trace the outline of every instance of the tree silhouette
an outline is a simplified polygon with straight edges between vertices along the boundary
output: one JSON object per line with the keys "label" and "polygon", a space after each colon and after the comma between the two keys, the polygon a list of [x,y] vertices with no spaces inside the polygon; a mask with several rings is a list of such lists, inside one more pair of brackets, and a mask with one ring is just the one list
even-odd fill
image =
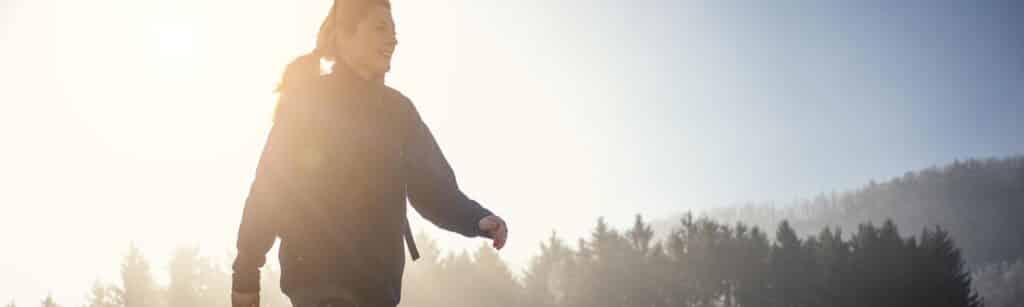
{"label": "tree silhouette", "polygon": [[93,284],[91,291],[87,297],[87,307],[119,307],[124,305],[121,295],[121,291],[115,286],[105,284],[99,280],[95,280]]}
{"label": "tree silhouette", "polygon": [[41,307],[61,307],[54,300],[52,296],[53,295],[48,294],[41,302]]}
{"label": "tree silhouette", "polygon": [[919,293],[931,293],[919,299],[917,303],[932,306],[981,306],[981,302],[976,293],[972,290],[970,276],[964,268],[964,262],[961,257],[960,252],[954,245],[952,239],[946,231],[937,227],[933,230],[925,229],[920,236],[919,257],[920,261],[914,262],[914,271],[919,273],[916,277],[915,283],[921,291]]}
{"label": "tree silhouette", "polygon": [[128,252],[124,257],[121,264],[121,272],[123,288],[121,295],[125,307],[149,307],[162,306],[163,302],[161,299],[160,290],[153,279],[148,262],[134,243],[130,243]]}
{"label": "tree silhouette", "polygon": [[169,263],[170,273],[170,282],[167,289],[167,302],[170,307],[179,307],[196,306],[200,305],[200,297],[202,289],[202,285],[200,279],[200,262],[198,248],[176,248],[173,253]]}
{"label": "tree silhouette", "polygon": [[527,306],[548,307],[558,306],[566,301],[566,281],[569,257],[572,257],[572,251],[553,231],[547,242],[541,242],[539,255],[532,259],[528,269],[523,278],[525,301]]}
{"label": "tree silhouette", "polygon": [[808,269],[812,259],[807,255],[802,241],[797,236],[795,232],[789,225],[788,221],[783,221],[778,227],[776,234],[776,242],[773,246],[771,261],[772,273],[770,282],[774,296],[769,298],[769,302],[773,306],[785,307],[810,305],[809,294],[809,289],[812,285],[807,278],[813,273]]}
{"label": "tree silhouette", "polygon": [[[520,279],[491,247],[482,245],[472,253],[458,250],[443,256],[436,242],[421,233],[417,235],[422,259],[408,266],[404,281],[402,305],[468,307],[472,306],[609,307],[646,306],[652,307],[843,306],[958,306],[973,307],[982,305],[959,249],[948,231],[940,227],[924,228],[918,236],[903,237],[891,219],[878,226],[869,222],[857,225],[856,232],[847,238],[839,228],[824,227],[814,235],[801,237],[787,220],[779,223],[772,239],[758,227],[739,223],[729,226],[707,217],[695,218],[687,213],[669,234],[660,238],[640,215],[635,216],[632,226],[621,232],[599,218],[588,238],[580,238],[572,248],[554,233],[539,245],[540,252],[531,259]],[[121,263],[122,288],[96,280],[87,295],[87,307],[167,306],[229,307],[230,280],[221,263],[200,255],[198,247],[175,248],[168,265],[170,281],[165,289],[154,283],[147,260],[133,243]],[[1020,306],[1024,266],[1023,261],[980,270],[974,277],[981,292],[992,294],[991,306]],[[280,274],[270,264],[263,269],[263,307],[291,306],[277,286]],[[51,295],[41,305],[57,306]]]}

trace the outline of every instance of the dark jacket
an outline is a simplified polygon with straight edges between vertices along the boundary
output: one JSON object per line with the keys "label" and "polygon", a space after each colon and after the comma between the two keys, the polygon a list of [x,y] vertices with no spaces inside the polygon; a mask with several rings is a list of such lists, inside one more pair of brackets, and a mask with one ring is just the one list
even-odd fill
{"label": "dark jacket", "polygon": [[233,264],[233,291],[259,291],[259,270],[276,237],[280,237],[281,289],[286,294],[297,288],[339,285],[351,289],[358,299],[372,305],[391,306],[399,303],[404,259],[403,238],[410,238],[406,216],[406,199],[422,216],[442,228],[470,237],[481,236],[477,221],[491,213],[459,190],[451,168],[410,100],[395,90],[383,85],[365,82],[339,64],[334,72],[302,85],[285,89],[280,94],[278,109],[245,204],[237,241],[238,254]]}

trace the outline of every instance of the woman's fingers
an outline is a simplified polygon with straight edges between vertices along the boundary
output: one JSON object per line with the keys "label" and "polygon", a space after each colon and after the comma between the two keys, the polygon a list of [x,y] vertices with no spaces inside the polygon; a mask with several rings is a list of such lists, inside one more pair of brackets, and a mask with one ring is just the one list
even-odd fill
{"label": "woman's fingers", "polygon": [[498,231],[496,236],[495,234],[494,247],[499,250],[503,248],[507,240],[507,234],[508,232],[507,227],[503,222],[499,227]]}
{"label": "woman's fingers", "polygon": [[481,230],[488,234],[493,240],[492,246],[497,249],[502,249],[507,240],[507,235],[508,231],[507,226],[504,220],[497,216],[491,215],[482,219],[479,223]]}

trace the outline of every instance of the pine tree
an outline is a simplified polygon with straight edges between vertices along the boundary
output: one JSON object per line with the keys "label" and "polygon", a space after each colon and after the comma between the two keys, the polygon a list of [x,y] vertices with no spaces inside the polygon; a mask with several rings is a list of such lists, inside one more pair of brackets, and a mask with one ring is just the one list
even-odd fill
{"label": "pine tree", "polygon": [[471,289],[477,281],[472,278],[476,269],[471,255],[466,251],[462,251],[457,253],[452,253],[447,256],[443,263],[445,271],[440,281],[445,284],[440,285],[440,291],[442,291],[441,306],[473,306],[465,302],[478,302],[479,300],[470,296],[473,294],[461,289]]}
{"label": "pine tree", "polygon": [[634,248],[638,252],[640,256],[646,255],[654,237],[654,233],[650,225],[644,222],[643,217],[639,214],[635,216],[633,228],[625,234]]}
{"label": "pine tree", "polygon": [[673,292],[672,283],[672,273],[670,269],[672,266],[671,259],[667,253],[662,242],[657,242],[652,246],[650,254],[650,266],[653,272],[650,277],[650,281],[654,286],[654,292],[651,304],[652,307],[666,307],[671,306],[671,293]]}
{"label": "pine tree", "polygon": [[526,305],[530,306],[545,307],[559,306],[560,303],[564,303],[567,290],[566,274],[567,264],[572,253],[562,240],[558,238],[556,233],[552,232],[547,242],[540,242],[540,254],[532,259],[523,279]]}
{"label": "pine tree", "polygon": [[482,306],[511,307],[522,306],[522,289],[518,282],[509,270],[507,266],[490,245],[484,243],[479,247],[474,255],[474,269],[471,278],[474,282],[472,287],[465,290],[471,297],[469,306]]}
{"label": "pine tree", "polygon": [[180,247],[174,250],[169,264],[170,272],[170,281],[167,291],[167,300],[170,307],[178,307],[199,306],[200,298],[199,261],[198,248],[192,247]]}
{"label": "pine tree", "polygon": [[128,252],[122,261],[121,268],[121,272],[123,288],[121,294],[125,307],[151,307],[162,306],[163,303],[159,294],[159,289],[152,277],[148,262],[134,243],[131,243]]}
{"label": "pine tree", "polygon": [[737,239],[739,243],[739,249],[736,253],[738,258],[735,296],[734,300],[736,305],[742,307],[767,306],[770,276],[770,263],[772,249],[765,233],[755,226],[751,228],[749,232],[737,230]]}
{"label": "pine tree", "polygon": [[944,229],[937,227],[933,230],[926,229],[922,231],[918,248],[918,260],[914,264],[913,270],[918,273],[915,279],[915,292],[922,294],[926,293],[931,294],[919,298],[918,303],[922,306],[942,306],[973,307],[982,305],[977,293],[971,288],[971,278],[965,267],[959,249],[955,247],[952,239]]}
{"label": "pine tree", "polygon": [[771,284],[772,290],[771,305],[783,307],[805,306],[809,303],[806,299],[805,292],[809,285],[807,281],[809,260],[805,255],[801,240],[797,237],[795,232],[785,220],[780,223],[776,232],[776,243],[773,247],[771,260],[772,274]]}
{"label": "pine tree", "polygon": [[849,301],[845,296],[849,269],[850,248],[848,243],[843,240],[841,229],[833,230],[827,226],[817,236],[817,246],[812,251],[816,264],[813,276],[813,284],[818,285],[819,292],[814,292],[812,304],[818,306],[846,306]]}
{"label": "pine tree", "polygon": [[625,305],[629,306],[652,306],[657,300],[655,296],[657,292],[657,285],[653,283],[655,271],[651,263],[651,245],[654,235],[650,225],[644,222],[642,216],[638,214],[634,219],[634,223],[631,229],[625,233],[625,237],[629,242],[631,248],[626,260],[625,264],[628,270],[632,273],[622,277],[626,293]]}
{"label": "pine tree", "polygon": [[445,283],[446,273],[442,263],[441,251],[436,241],[432,239],[424,232],[418,232],[415,239],[421,258],[414,262],[407,262],[403,285],[402,304],[412,306],[444,306],[441,297],[445,295],[443,287]]}
{"label": "pine tree", "polygon": [[678,227],[672,230],[672,233],[668,236],[666,245],[669,256],[671,260],[671,267],[666,270],[671,272],[672,279],[670,285],[673,290],[666,299],[671,306],[689,306],[693,305],[696,283],[692,271],[695,267],[691,260],[691,252],[695,251],[690,245],[690,237],[696,230],[691,213],[686,213],[679,221]]}
{"label": "pine tree", "polygon": [[603,218],[599,218],[594,230],[591,234],[590,244],[593,249],[594,257],[590,267],[591,274],[589,281],[593,301],[591,306],[623,306],[628,305],[627,285],[623,278],[632,273],[627,265],[631,249],[627,240],[616,230],[609,227]]}
{"label": "pine tree", "polygon": [[886,303],[877,285],[884,284],[884,278],[889,270],[878,265],[884,261],[879,259],[881,245],[879,231],[871,222],[857,226],[858,230],[851,238],[850,273],[849,277],[851,281],[847,289],[849,302],[852,306],[875,306]]}
{"label": "pine tree", "polygon": [[88,303],[87,307],[118,307],[123,306],[123,302],[121,300],[119,289],[112,285],[106,285],[97,279],[93,284],[92,288],[87,298]]}
{"label": "pine tree", "polygon": [[56,303],[51,294],[48,294],[41,302],[41,307],[60,307],[60,305]]}

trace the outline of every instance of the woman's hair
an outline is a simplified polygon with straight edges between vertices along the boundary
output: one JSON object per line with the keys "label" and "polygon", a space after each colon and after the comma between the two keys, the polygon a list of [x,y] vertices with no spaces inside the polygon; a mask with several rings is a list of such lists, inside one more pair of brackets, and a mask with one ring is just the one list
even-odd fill
{"label": "woman's hair", "polygon": [[281,80],[275,91],[279,93],[314,81],[320,74],[320,63],[322,59],[337,61],[339,51],[337,50],[335,42],[337,31],[344,31],[349,34],[353,32],[360,21],[367,15],[371,8],[380,5],[390,8],[390,0],[335,0],[327,16],[320,26],[315,49],[310,52],[295,59],[286,67]]}

